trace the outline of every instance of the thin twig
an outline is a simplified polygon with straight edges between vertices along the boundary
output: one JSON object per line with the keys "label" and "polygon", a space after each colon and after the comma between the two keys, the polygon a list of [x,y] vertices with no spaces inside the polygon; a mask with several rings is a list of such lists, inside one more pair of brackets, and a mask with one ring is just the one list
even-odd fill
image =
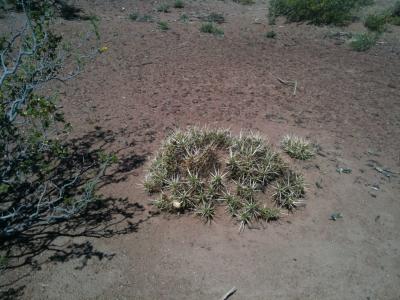
{"label": "thin twig", "polygon": [[135,65],[133,66],[136,67],[143,66],[153,64],[153,62],[147,62],[143,63]]}
{"label": "thin twig", "polygon": [[297,88],[297,84],[298,86],[297,80],[291,81],[287,81],[282,79],[278,77],[277,80],[283,84],[286,85],[293,86],[293,95],[296,96]]}
{"label": "thin twig", "polygon": [[237,290],[234,286],[233,288],[226,293],[221,299],[221,300],[225,300],[227,299],[234,294]]}

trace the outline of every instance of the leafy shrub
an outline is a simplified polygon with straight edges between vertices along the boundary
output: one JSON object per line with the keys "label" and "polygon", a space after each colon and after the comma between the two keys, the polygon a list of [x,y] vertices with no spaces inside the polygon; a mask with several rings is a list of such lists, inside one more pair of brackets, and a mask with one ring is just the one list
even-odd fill
{"label": "leafy shrub", "polygon": [[359,52],[367,51],[368,50],[375,45],[379,37],[375,34],[369,33],[361,33],[359,34],[355,34],[353,38],[351,39],[349,44],[352,49]]}
{"label": "leafy shrub", "polygon": [[[69,43],[63,43],[62,37],[50,29],[54,14],[48,1],[34,2],[20,1],[27,21],[22,29],[13,28],[15,31],[3,47],[0,59],[1,70],[0,83],[0,239],[5,236],[9,237],[39,226],[46,226],[60,220],[65,220],[85,211],[91,202],[96,201],[95,189],[107,167],[115,158],[98,152],[96,157],[89,159],[83,152],[78,156],[83,158],[87,165],[79,164],[77,158],[73,158],[74,149],[65,141],[70,128],[57,104],[56,98],[43,89],[38,93],[39,88],[55,80],[65,81],[78,75],[84,62],[94,57],[103,48],[96,47],[98,40],[91,44],[91,39],[87,39],[78,47],[74,47]],[[94,36],[98,37],[96,18],[91,18],[90,22],[94,25]],[[40,4],[34,11],[30,10],[30,3]],[[65,65],[76,68],[65,73]],[[85,50],[85,45],[94,50],[87,50],[87,53],[78,53]],[[75,60],[81,63],[74,66]]]}
{"label": "leafy shrub", "polygon": [[317,0],[271,0],[269,7],[269,19],[270,23],[274,23],[276,17],[280,16],[284,16],[291,22],[296,22],[307,21],[313,24],[329,24],[342,25],[351,20],[353,11],[364,5],[371,4],[372,1],[366,0],[323,0],[325,1]]}
{"label": "leafy shrub", "polygon": [[[233,136],[227,130],[214,130],[191,128],[186,131],[177,131],[170,135],[163,143],[160,150],[154,159],[145,178],[144,187],[149,194],[160,193],[160,197],[153,202],[160,210],[173,213],[193,212],[207,222],[214,218],[216,211],[215,207],[219,205],[226,205],[226,210],[240,225],[240,230],[250,223],[260,221],[271,221],[279,218],[281,208],[294,209],[299,205],[304,194],[304,181],[301,176],[290,171],[276,152],[260,137],[254,134]],[[262,205],[260,198],[264,196],[263,192],[271,183],[276,183],[274,190],[275,208]]]}
{"label": "leafy shrub", "polygon": [[375,31],[381,33],[385,31],[386,29],[386,23],[388,22],[389,18],[389,16],[384,14],[369,14],[366,18],[364,22],[365,27],[369,30],[371,31]]}
{"label": "leafy shrub", "polygon": [[207,23],[203,23],[200,28],[200,31],[204,33],[208,33],[216,35],[223,35],[224,33],[222,29],[220,29],[213,24],[214,23],[209,22]]}
{"label": "leafy shrub", "polygon": [[67,20],[79,19],[79,18],[87,20],[88,16],[83,16],[79,14],[83,11],[81,9],[63,0],[22,0],[0,0],[0,10],[14,10],[21,12],[24,10],[23,5],[29,5],[29,9],[32,13],[37,14],[42,14],[43,9],[51,9],[51,13],[59,16]]}

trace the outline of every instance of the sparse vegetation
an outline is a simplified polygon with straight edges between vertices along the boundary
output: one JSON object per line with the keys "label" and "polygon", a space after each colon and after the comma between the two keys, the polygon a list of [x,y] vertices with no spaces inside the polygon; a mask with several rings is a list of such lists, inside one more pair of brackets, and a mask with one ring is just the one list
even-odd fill
{"label": "sparse vegetation", "polygon": [[360,34],[355,34],[353,38],[350,40],[349,44],[352,49],[359,52],[366,51],[368,50],[375,45],[378,39],[378,35],[371,33],[358,33]]}
{"label": "sparse vegetation", "polygon": [[[207,222],[211,221],[215,215],[215,206],[224,204],[228,213],[240,223],[241,230],[248,224],[259,221],[270,221],[278,219],[280,215],[280,208],[269,207],[261,202],[263,191],[269,187],[271,183],[276,182],[279,193],[275,196],[277,206],[293,210],[298,204],[299,198],[303,196],[304,192],[301,188],[302,181],[300,175],[293,175],[276,152],[260,136],[253,134],[242,134],[238,136],[232,136],[228,130],[214,130],[191,128],[186,131],[176,131],[167,138],[152,163],[144,183],[144,187],[149,194],[161,192],[161,197],[153,202],[160,210],[175,213],[193,212]],[[287,174],[291,174],[289,183],[281,187],[286,180]]]}
{"label": "sparse vegetation", "polygon": [[234,2],[244,5],[251,5],[255,3],[255,0],[234,0]]}
{"label": "sparse vegetation", "polygon": [[353,33],[352,32],[336,31],[331,31],[325,35],[325,37],[334,39],[338,40],[345,41],[353,37]]}
{"label": "sparse vegetation", "polygon": [[390,22],[392,25],[399,26],[400,26],[400,16],[393,16],[390,18]]}
{"label": "sparse vegetation", "polygon": [[174,8],[179,8],[177,9],[184,8],[185,4],[183,0],[175,0],[174,4]]}
{"label": "sparse vegetation", "polygon": [[144,16],[140,16],[137,20],[137,21],[142,22],[153,22],[153,17],[149,15],[142,15]]}
{"label": "sparse vegetation", "polygon": [[208,33],[216,35],[222,35],[224,34],[223,30],[215,26],[213,23],[209,22],[207,23],[203,23],[200,28],[200,31],[204,33]]}
{"label": "sparse vegetation", "polygon": [[278,220],[280,217],[281,211],[279,208],[275,208],[267,207],[263,206],[265,207],[260,208],[260,218],[265,221],[269,222]]}
{"label": "sparse vegetation", "polygon": [[152,16],[148,15],[141,15],[137,12],[133,12],[129,15],[129,19],[133,21],[142,22],[153,22],[153,20]]}
{"label": "sparse vegetation", "polygon": [[180,21],[184,22],[188,22],[189,20],[189,16],[185,14],[182,14],[180,17]]}
{"label": "sparse vegetation", "polygon": [[165,21],[159,21],[158,23],[157,21],[158,28],[163,31],[166,31],[170,29],[168,28],[170,28],[168,23]]}
{"label": "sparse vegetation", "polygon": [[314,152],[313,145],[309,142],[302,138],[292,135],[288,135],[283,138],[283,139],[281,143],[281,147],[287,154],[293,158],[299,159],[302,160],[306,160],[311,158],[314,156]]}
{"label": "sparse vegetation", "polygon": [[133,13],[129,14],[129,18],[130,20],[135,21],[139,18],[139,14],[136,12],[131,12]]}
{"label": "sparse vegetation", "polygon": [[362,6],[373,3],[369,0],[327,0],[323,1],[317,0],[271,0],[269,7],[269,20],[270,24],[273,24],[277,16],[285,16],[289,22],[296,22],[307,21],[313,24],[328,24],[343,25],[351,20],[353,12]]}
{"label": "sparse vegetation", "polygon": [[161,3],[161,4],[157,6],[156,10],[159,12],[169,13],[170,11],[170,5],[166,3]]}
{"label": "sparse vegetation", "polygon": [[394,5],[390,12],[390,16],[389,21],[392,25],[395,25],[400,26],[400,1],[397,1]]}
{"label": "sparse vegetation", "polygon": [[225,18],[224,18],[223,14],[219,13],[216,13],[214,12],[210,14],[205,18],[207,22],[214,23],[216,23],[221,24],[225,22]]}
{"label": "sparse vegetation", "polygon": [[398,0],[394,5],[391,11],[391,15],[394,16],[400,17],[400,1]]}
{"label": "sparse vegetation", "polygon": [[9,261],[7,256],[5,255],[0,255],[0,272],[1,270],[6,268],[8,264],[8,260]]}

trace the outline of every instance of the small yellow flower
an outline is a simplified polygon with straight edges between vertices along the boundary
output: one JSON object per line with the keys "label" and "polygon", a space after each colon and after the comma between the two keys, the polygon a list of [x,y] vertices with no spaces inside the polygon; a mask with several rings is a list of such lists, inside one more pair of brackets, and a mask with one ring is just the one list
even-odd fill
{"label": "small yellow flower", "polygon": [[104,52],[108,51],[108,47],[106,46],[104,46],[98,49],[100,53],[104,53]]}

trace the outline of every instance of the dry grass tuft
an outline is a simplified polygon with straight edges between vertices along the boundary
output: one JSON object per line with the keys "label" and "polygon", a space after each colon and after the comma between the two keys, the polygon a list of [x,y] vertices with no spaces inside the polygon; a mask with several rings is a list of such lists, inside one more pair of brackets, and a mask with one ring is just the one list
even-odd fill
{"label": "dry grass tuft", "polygon": [[302,160],[307,160],[311,158],[315,155],[313,146],[311,143],[304,139],[293,135],[286,135],[283,139],[281,143],[282,148],[290,157]]}

